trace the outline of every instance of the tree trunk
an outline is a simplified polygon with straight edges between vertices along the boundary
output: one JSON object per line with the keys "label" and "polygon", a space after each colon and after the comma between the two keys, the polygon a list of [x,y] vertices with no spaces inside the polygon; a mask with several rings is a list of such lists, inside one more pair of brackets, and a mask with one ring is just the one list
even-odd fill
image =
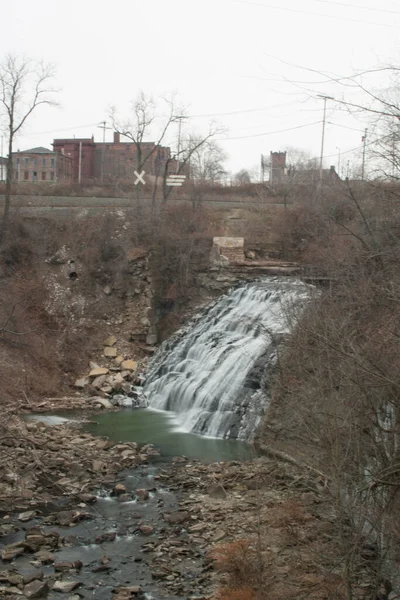
{"label": "tree trunk", "polygon": [[0,228],[0,244],[4,244],[6,238],[8,225],[9,216],[11,200],[11,187],[13,176],[12,151],[12,135],[10,135],[9,138],[8,150],[7,167],[6,179],[5,198],[3,214],[2,220]]}

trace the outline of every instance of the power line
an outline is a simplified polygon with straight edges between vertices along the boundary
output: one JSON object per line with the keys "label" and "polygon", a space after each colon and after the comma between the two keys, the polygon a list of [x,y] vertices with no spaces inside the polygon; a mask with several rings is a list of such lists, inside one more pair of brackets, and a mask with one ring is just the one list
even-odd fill
{"label": "power line", "polygon": [[308,123],[303,125],[300,125],[289,128],[274,131],[242,136],[222,138],[214,138],[219,141],[233,140],[251,138],[259,137],[281,133],[298,129],[313,126],[321,123],[321,120],[312,123]]}
{"label": "power line", "polygon": [[92,123],[84,125],[80,125],[66,128],[61,128],[45,131],[40,132],[36,132],[24,133],[23,136],[24,137],[32,136],[37,135],[41,135],[57,133],[59,131],[72,131],[76,129],[80,129],[88,127],[93,127],[98,125],[97,121],[96,123]]}
{"label": "power line", "polygon": [[221,113],[198,114],[193,115],[189,115],[189,118],[214,117],[212,116],[229,116],[239,114],[249,113],[256,112],[260,112],[270,110],[277,108],[295,106],[299,103],[281,104],[273,105],[268,107],[249,109],[239,110]]}
{"label": "power line", "polygon": [[344,124],[333,123],[329,121],[327,121],[327,124],[343,128],[359,132],[365,131],[361,129],[359,128],[355,128],[350,126],[342,125]]}
{"label": "power line", "polygon": [[333,1],[329,0],[314,0],[317,2],[323,3],[329,5],[333,5],[342,6],[348,8],[354,8],[362,10],[366,10],[378,12],[382,12],[391,14],[395,14],[400,15],[400,11],[396,11],[387,9],[382,9],[370,7],[362,6],[340,2]]}
{"label": "power line", "polygon": [[375,26],[381,26],[391,28],[397,28],[397,26],[388,24],[378,23],[345,17],[341,17],[333,15],[330,15],[297,9],[266,4],[263,4],[249,0],[232,0],[235,2],[248,5],[253,5],[261,7],[266,8],[305,15],[308,15],[337,20],[370,25]]}

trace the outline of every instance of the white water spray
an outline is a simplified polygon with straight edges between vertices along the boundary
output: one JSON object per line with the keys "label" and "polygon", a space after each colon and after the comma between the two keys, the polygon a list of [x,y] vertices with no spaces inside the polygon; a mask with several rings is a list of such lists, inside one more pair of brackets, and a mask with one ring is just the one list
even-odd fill
{"label": "white water spray", "polygon": [[[182,430],[214,437],[232,437],[249,440],[254,433],[268,400],[265,390],[260,390],[260,374],[275,364],[277,355],[277,344],[285,334],[291,330],[295,307],[300,308],[310,296],[310,287],[298,281],[281,278],[272,278],[261,281],[249,283],[220,298],[213,307],[187,328],[183,335],[176,335],[162,346],[151,364],[145,390],[151,407],[174,412]],[[259,362],[258,379],[254,373]]]}

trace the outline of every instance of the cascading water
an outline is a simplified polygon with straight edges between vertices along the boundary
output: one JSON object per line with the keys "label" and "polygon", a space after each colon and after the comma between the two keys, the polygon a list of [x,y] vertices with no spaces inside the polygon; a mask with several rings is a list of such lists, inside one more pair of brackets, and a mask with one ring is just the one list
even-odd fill
{"label": "cascading water", "polygon": [[186,327],[163,344],[151,363],[144,391],[152,408],[174,412],[183,430],[214,437],[233,437],[249,441],[254,433],[268,401],[265,382],[261,391],[261,379],[266,376],[276,362],[278,342],[290,331],[295,308],[299,309],[310,296],[310,287],[298,281],[281,278],[271,278],[246,284],[221,297],[215,304]]}

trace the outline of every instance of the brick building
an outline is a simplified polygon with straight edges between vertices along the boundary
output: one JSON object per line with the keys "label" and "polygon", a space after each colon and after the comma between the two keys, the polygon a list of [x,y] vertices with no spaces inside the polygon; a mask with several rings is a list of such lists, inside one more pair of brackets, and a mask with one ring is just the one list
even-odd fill
{"label": "brick building", "polygon": [[0,182],[4,182],[6,180],[7,166],[7,159],[3,157],[0,156]]}
{"label": "brick building", "polygon": [[73,182],[85,182],[93,179],[94,168],[95,144],[93,136],[90,138],[56,139],[53,142],[53,151],[59,156],[63,156],[71,161],[71,177]]}
{"label": "brick building", "polygon": [[[134,177],[134,171],[137,167],[138,161],[136,144],[126,138],[122,142],[119,133],[114,132],[113,142],[95,142],[93,138],[54,139],[53,144],[54,150],[57,154],[67,156],[72,160],[73,181],[80,181],[84,183],[91,181],[103,181],[107,183],[117,181],[127,183],[131,183]],[[168,160],[170,160],[169,167],[170,173],[176,169],[176,162],[171,160],[170,148],[158,145],[153,142],[143,142],[141,146],[142,154],[142,161],[146,158],[143,168],[147,176],[163,175]]]}
{"label": "brick building", "polygon": [[13,173],[13,180],[20,183],[27,182],[51,182],[49,183],[61,182],[70,183],[72,179],[72,161],[67,157],[59,154],[43,147],[38,147],[27,150],[12,153]]}

